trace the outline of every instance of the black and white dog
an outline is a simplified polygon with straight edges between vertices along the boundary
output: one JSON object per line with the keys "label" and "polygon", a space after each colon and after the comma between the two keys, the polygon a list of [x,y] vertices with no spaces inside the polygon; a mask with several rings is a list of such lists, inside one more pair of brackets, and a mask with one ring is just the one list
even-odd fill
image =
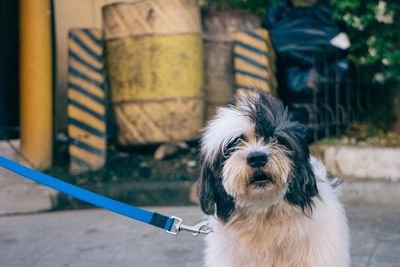
{"label": "black and white dog", "polygon": [[236,95],[232,106],[219,108],[215,117],[210,121],[203,134],[201,150],[202,162],[201,176],[199,182],[198,194],[202,210],[208,215],[213,232],[207,236],[205,261],[207,266],[221,267],[225,266],[296,267],[346,267],[350,265],[348,227],[345,212],[337,198],[338,187],[336,182],[327,178],[327,174],[323,164],[311,157],[305,137],[306,131],[305,127],[297,122],[291,121],[287,111],[279,100],[259,90],[244,90]]}

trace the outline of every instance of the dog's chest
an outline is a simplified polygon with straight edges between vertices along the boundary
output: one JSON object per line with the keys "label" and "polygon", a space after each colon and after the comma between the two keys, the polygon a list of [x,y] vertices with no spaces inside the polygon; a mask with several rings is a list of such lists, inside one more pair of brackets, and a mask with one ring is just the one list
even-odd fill
{"label": "dog's chest", "polygon": [[[307,257],[308,238],[305,231],[296,223],[290,222],[279,224],[271,224],[265,223],[253,224],[243,221],[235,224],[228,227],[219,225],[216,232],[208,237],[208,253],[212,253],[215,257],[215,261],[221,260],[220,264],[213,264],[209,266],[299,266],[298,262],[306,261]],[[293,264],[290,263],[293,259]]]}

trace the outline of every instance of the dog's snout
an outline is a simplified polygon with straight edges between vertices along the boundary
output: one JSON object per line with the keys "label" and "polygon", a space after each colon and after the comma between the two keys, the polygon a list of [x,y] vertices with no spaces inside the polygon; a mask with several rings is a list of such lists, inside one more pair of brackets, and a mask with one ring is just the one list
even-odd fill
{"label": "dog's snout", "polygon": [[246,160],[248,165],[254,168],[258,168],[262,167],[267,163],[268,159],[268,157],[266,153],[261,151],[253,151],[255,152],[250,152],[247,156]]}

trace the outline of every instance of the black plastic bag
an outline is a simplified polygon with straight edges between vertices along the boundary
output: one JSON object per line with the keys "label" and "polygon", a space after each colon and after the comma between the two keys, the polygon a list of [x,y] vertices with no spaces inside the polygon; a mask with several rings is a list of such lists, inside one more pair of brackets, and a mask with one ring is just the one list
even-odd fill
{"label": "black plastic bag", "polygon": [[278,60],[278,74],[279,88],[281,96],[287,102],[311,102],[312,90],[316,90],[320,80],[326,80],[336,75],[339,71],[341,74],[346,71],[346,51],[332,45],[330,41],[341,32],[340,28],[334,21],[332,17],[332,10],[326,7],[317,7],[295,8],[290,1],[281,1],[276,4],[268,8],[267,15],[263,22],[263,27],[268,28]]}

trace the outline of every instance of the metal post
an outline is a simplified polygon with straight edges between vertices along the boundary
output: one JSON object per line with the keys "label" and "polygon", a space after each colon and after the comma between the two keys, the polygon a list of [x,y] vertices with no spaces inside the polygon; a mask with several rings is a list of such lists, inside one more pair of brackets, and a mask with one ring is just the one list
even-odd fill
{"label": "metal post", "polygon": [[50,166],[52,161],[52,62],[51,57],[52,53],[51,38],[51,15],[50,0],[20,0],[20,98],[21,120],[21,147],[23,155],[39,169],[44,169]]}

